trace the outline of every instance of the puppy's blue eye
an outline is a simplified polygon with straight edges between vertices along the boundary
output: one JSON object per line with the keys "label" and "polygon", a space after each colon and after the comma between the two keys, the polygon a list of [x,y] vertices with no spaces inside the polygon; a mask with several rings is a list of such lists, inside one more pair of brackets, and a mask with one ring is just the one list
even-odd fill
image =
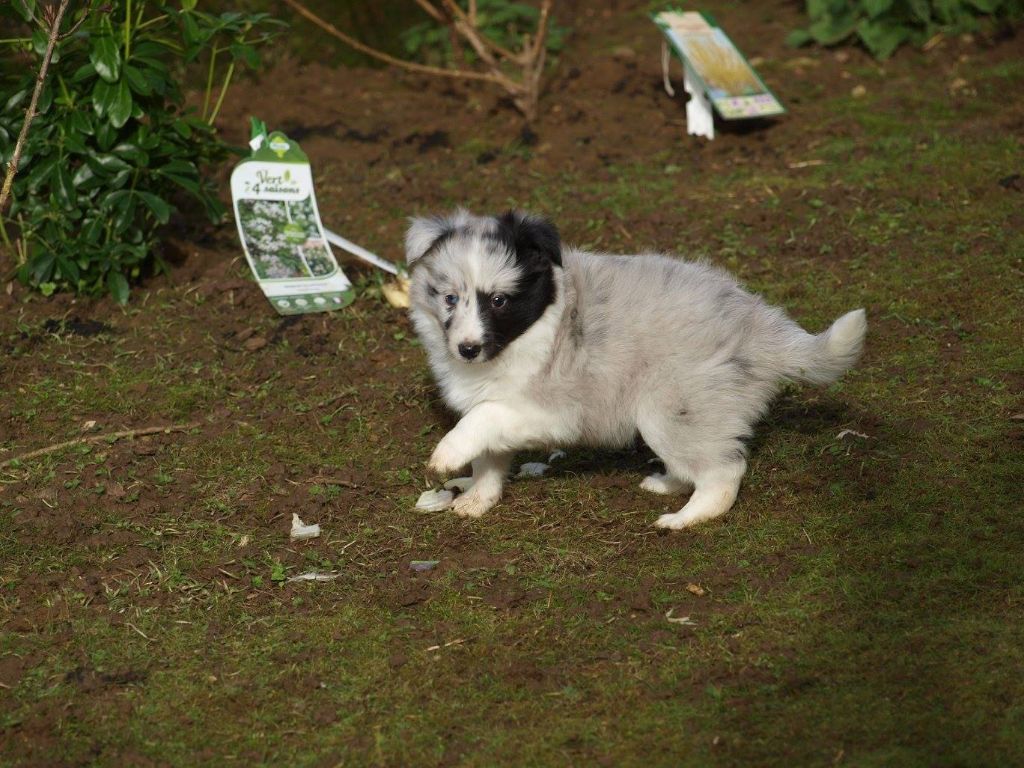
{"label": "puppy's blue eye", "polygon": [[507,296],[500,294],[496,294],[491,297],[491,303],[494,308],[500,308],[504,306],[507,302]]}
{"label": "puppy's blue eye", "polygon": [[447,294],[444,298],[446,305],[450,307],[454,307],[458,302],[458,296],[454,294]]}

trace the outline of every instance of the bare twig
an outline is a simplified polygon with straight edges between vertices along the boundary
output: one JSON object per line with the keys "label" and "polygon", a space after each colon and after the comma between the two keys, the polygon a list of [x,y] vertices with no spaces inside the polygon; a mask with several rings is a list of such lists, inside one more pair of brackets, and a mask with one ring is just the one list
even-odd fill
{"label": "bare twig", "polygon": [[337,29],[304,6],[297,0],[283,0],[286,4],[333,36],[355,49],[378,60],[414,72],[445,77],[490,82],[500,86],[511,98],[517,109],[531,122],[536,118],[541,80],[546,59],[546,45],[552,0],[542,0],[538,22],[534,35],[524,35],[518,51],[508,50],[480,30],[476,0],[470,0],[465,11],[456,0],[413,0],[433,21],[450,27],[454,60],[461,59],[461,40],[466,42],[476,54],[486,71],[428,66],[399,59],[362,43]]}
{"label": "bare twig", "polygon": [[162,433],[181,432],[201,426],[197,421],[186,424],[162,426],[128,430],[73,439],[28,452],[19,456],[8,459],[0,463],[0,468],[13,464],[63,450],[78,445],[105,442],[113,442],[121,439],[138,437]]}
{"label": "bare twig", "polygon": [[441,0],[455,21],[461,21],[466,29],[460,31],[467,39],[471,36],[476,37],[481,44],[486,46],[499,56],[519,64],[525,63],[524,57],[526,51],[519,54],[513,53],[479,32],[476,22],[475,12],[470,15],[466,14],[454,0]]}
{"label": "bare twig", "polygon": [[50,26],[47,45],[39,71],[37,75],[35,87],[8,167],[0,194],[0,215],[2,215],[9,197],[20,159],[30,126],[35,116],[37,104],[44,84],[55,46],[59,38],[59,29],[71,0],[61,0]]}
{"label": "bare twig", "polygon": [[80,19],[66,32],[62,34],[58,37],[58,41],[62,41],[74,35],[87,19],[90,13],[90,9],[87,8]]}
{"label": "bare twig", "polygon": [[447,24],[449,22],[442,13],[431,3],[427,0],[415,0],[416,4],[436,21],[443,24]]}
{"label": "bare twig", "polygon": [[344,42],[351,47],[373,58],[414,72],[458,79],[469,79],[500,83],[495,74],[462,70],[447,69],[414,63],[397,58],[366,45],[342,32],[295,0],[283,0],[284,3],[291,7],[302,16],[333,36]]}

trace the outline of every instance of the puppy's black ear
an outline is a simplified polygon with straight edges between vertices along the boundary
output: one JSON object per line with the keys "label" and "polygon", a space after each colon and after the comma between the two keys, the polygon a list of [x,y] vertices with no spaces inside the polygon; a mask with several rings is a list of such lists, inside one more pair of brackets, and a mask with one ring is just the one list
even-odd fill
{"label": "puppy's black ear", "polygon": [[551,222],[544,218],[516,211],[509,211],[498,219],[500,237],[506,240],[516,255],[517,261],[543,265],[552,264],[562,267],[561,246],[560,237],[556,228]]}
{"label": "puppy's black ear", "polygon": [[409,267],[453,234],[469,220],[469,214],[462,209],[449,216],[415,217],[410,219],[410,225],[407,231],[405,240],[406,250],[406,262]]}

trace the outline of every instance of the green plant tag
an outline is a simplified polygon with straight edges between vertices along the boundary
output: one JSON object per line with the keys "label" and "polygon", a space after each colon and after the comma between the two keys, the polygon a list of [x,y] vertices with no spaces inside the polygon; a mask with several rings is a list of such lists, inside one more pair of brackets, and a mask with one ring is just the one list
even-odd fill
{"label": "green plant tag", "polygon": [[339,267],[329,247],[316,203],[310,166],[307,157],[296,143],[280,132],[268,133],[262,122],[253,118],[252,154],[236,166],[230,179],[236,225],[248,262],[262,290],[279,314],[288,315],[332,310],[347,306],[354,298],[354,291],[350,282]]}
{"label": "green plant tag", "polygon": [[701,90],[722,118],[726,120],[744,119],[784,114],[785,110],[725,33],[708,14],[673,10],[666,10],[653,16],[653,20],[661,29],[672,48],[695,78],[697,87]]}

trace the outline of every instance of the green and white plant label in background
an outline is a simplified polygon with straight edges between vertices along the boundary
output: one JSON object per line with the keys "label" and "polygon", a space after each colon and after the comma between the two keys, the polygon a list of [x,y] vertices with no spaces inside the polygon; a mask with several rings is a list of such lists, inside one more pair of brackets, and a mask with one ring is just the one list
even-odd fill
{"label": "green and white plant label in background", "polygon": [[682,62],[684,69],[684,86],[691,99],[687,104],[688,134],[714,138],[712,106],[725,121],[782,115],[786,111],[730,39],[709,14],[669,9],[653,15],[653,19],[665,36],[662,51],[663,72],[666,92],[675,95],[669,81],[669,45]]}
{"label": "green and white plant label in background", "polygon": [[285,315],[332,310],[346,306],[354,300],[354,291],[350,282],[339,267],[328,245],[316,203],[309,160],[298,145],[279,132],[267,134],[262,122],[253,119],[252,154],[236,166],[230,178],[235,217],[241,241],[249,264],[261,288],[278,313]]}

